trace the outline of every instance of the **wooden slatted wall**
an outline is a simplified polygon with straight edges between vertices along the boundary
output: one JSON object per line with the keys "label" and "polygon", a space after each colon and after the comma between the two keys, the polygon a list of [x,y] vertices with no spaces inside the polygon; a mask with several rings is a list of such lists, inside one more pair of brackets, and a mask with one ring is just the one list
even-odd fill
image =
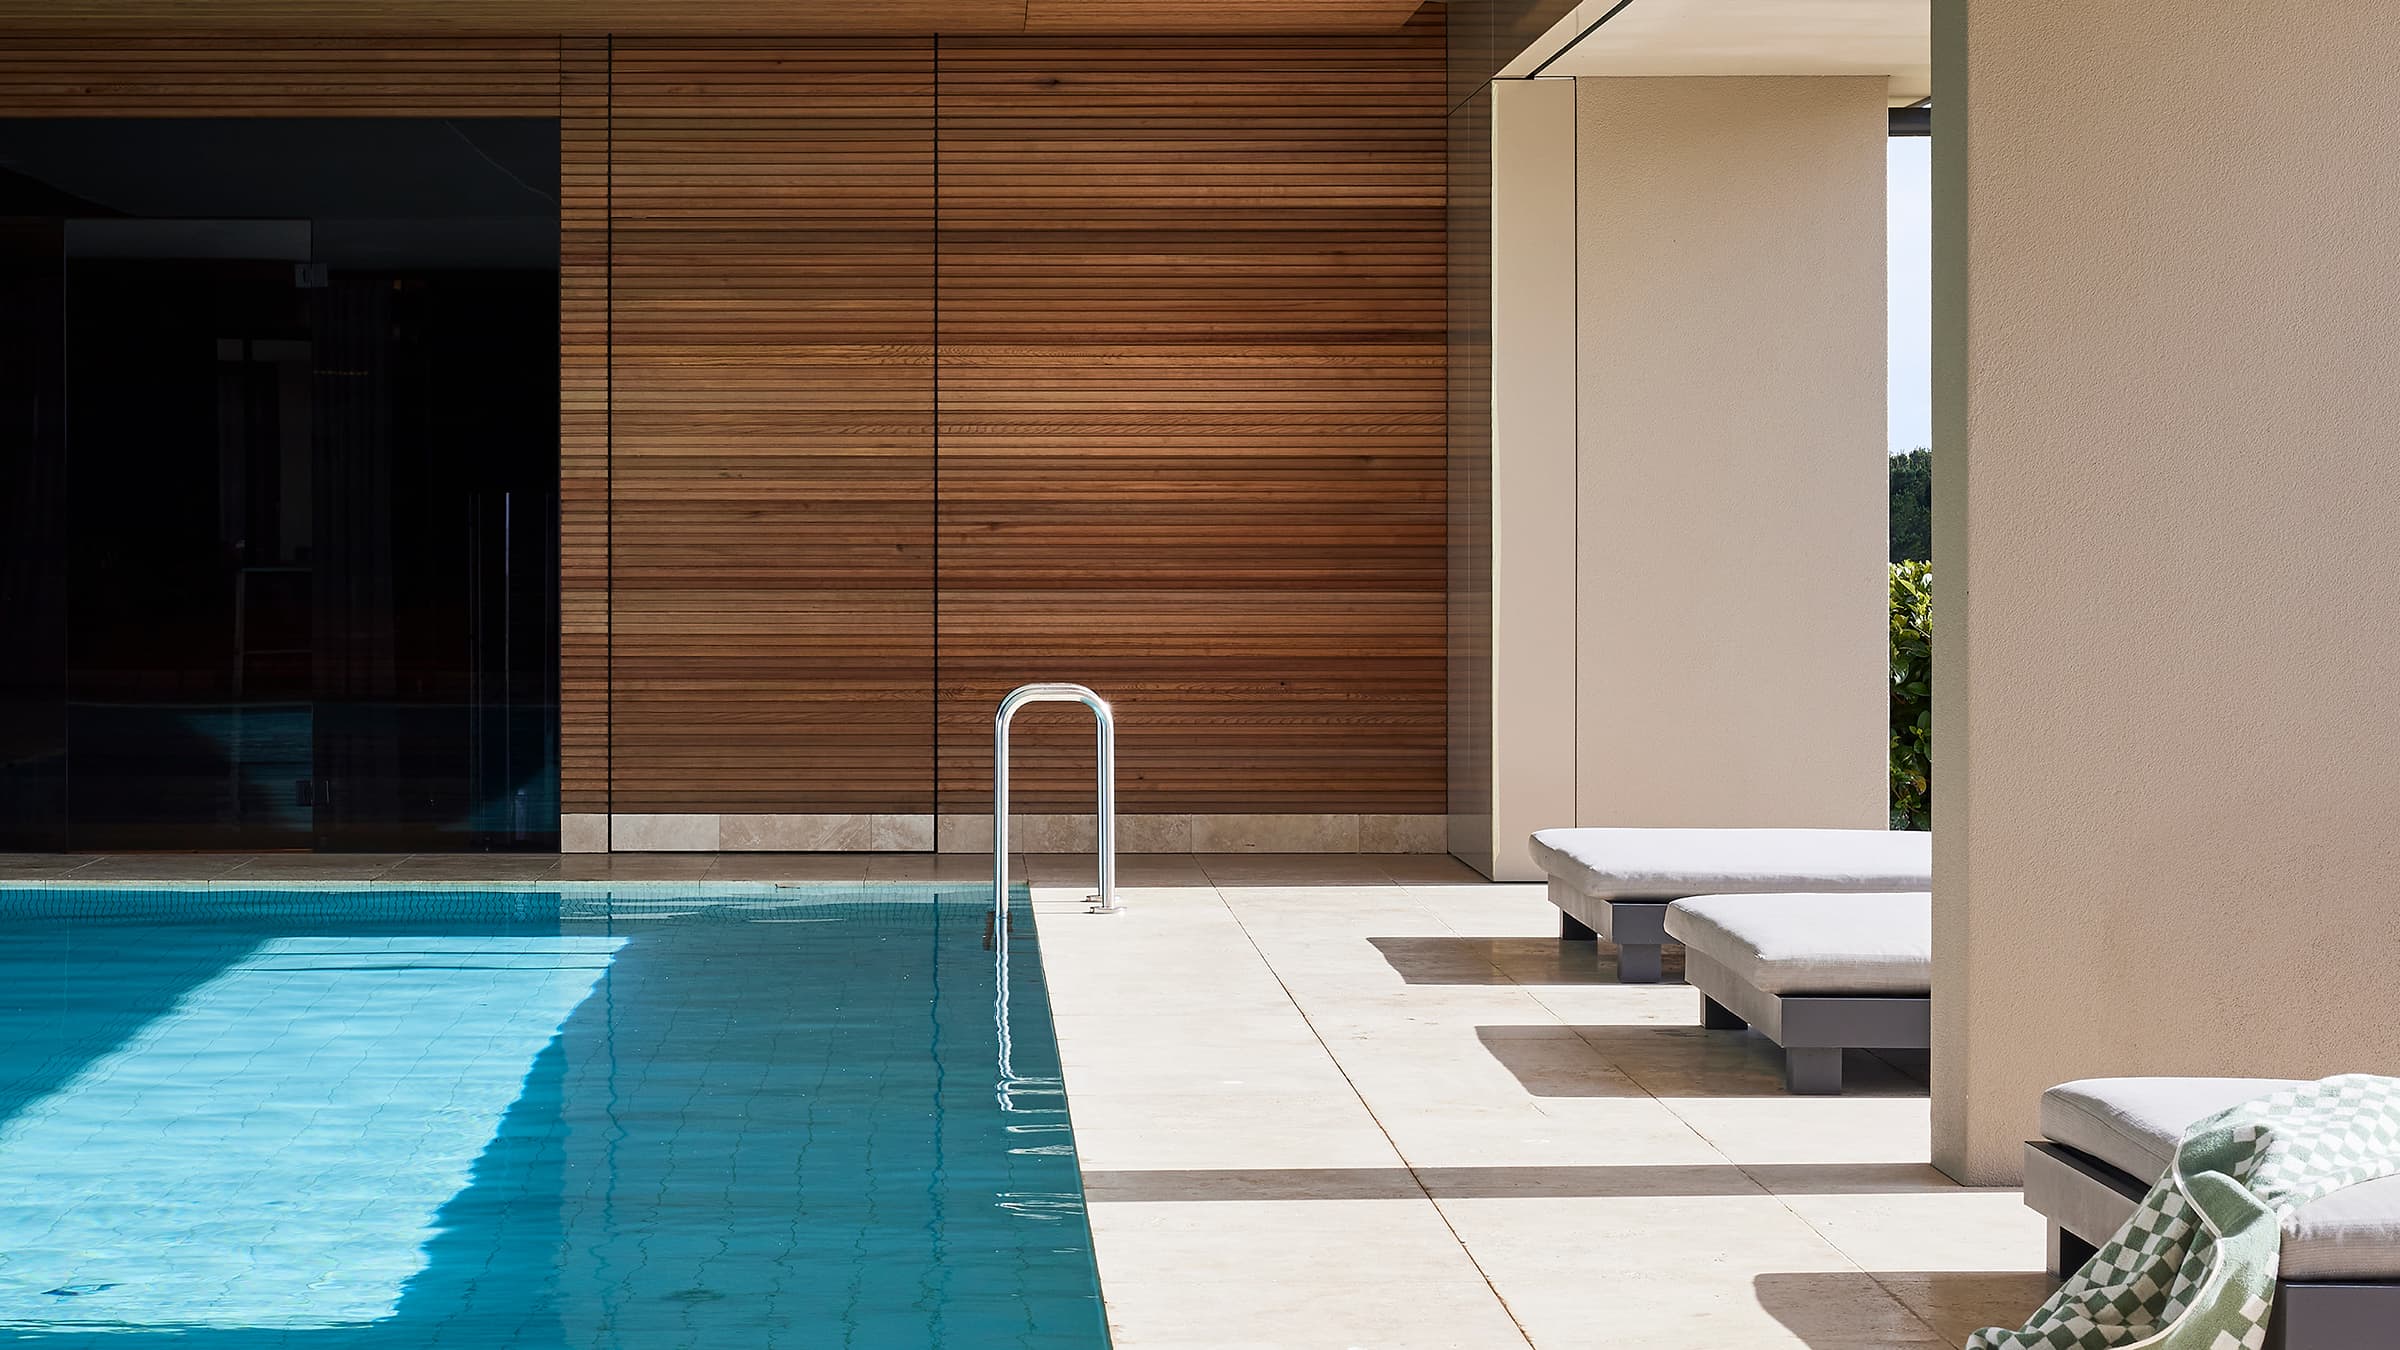
{"label": "wooden slatted wall", "polygon": [[558,38],[110,38],[0,38],[0,116],[266,116],[549,117],[558,114],[560,45]]}
{"label": "wooden slatted wall", "polygon": [[[1094,34],[1109,33],[1152,35],[1186,33],[1285,33],[1386,32],[1407,22],[1421,7],[1420,0],[1216,0],[1204,5],[1183,0],[1025,0],[1022,27],[1028,33]],[[941,32],[966,33],[974,30],[944,23]]]}
{"label": "wooden slatted wall", "polygon": [[0,0],[0,42],[20,33],[175,35],[327,33],[562,34],[573,36],[719,37],[770,34],[789,37],[1048,32],[1150,34],[1186,32],[1382,32],[1405,22],[1420,0],[1232,0],[1198,5],[1185,0],[881,0],[804,4],[760,0],[486,0],[186,0]]}
{"label": "wooden slatted wall", "polygon": [[561,49],[561,230],[560,617],[560,792],[562,813],[605,814],[609,809],[609,404],[609,40],[567,38]]}
{"label": "wooden slatted wall", "polygon": [[[567,812],[924,812],[977,809],[987,800],[989,708],[1024,678],[1084,678],[1120,698],[1127,811],[1433,812],[1443,807],[1442,69],[1438,18],[1389,38],[951,39],[935,40],[325,39],[13,39],[0,53],[0,115],[560,116],[562,120],[562,795]],[[1089,795],[1088,730],[1069,715],[1030,713],[1020,800],[1028,809],[1082,810]]]}
{"label": "wooden slatted wall", "polygon": [[[1444,223],[1443,56],[1438,21],[1383,39],[943,40],[941,64],[941,632],[943,809],[968,810],[988,801],[988,711],[1007,686],[1029,678],[1085,680],[1119,700],[1123,810],[1181,812],[1440,812],[1444,798]],[[1028,740],[1019,798],[1028,809],[1089,809],[1089,726],[1062,712]]]}
{"label": "wooden slatted wall", "polygon": [[615,812],[924,812],[933,809],[933,40],[766,42],[619,41],[614,44],[611,215],[613,236],[612,773]]}

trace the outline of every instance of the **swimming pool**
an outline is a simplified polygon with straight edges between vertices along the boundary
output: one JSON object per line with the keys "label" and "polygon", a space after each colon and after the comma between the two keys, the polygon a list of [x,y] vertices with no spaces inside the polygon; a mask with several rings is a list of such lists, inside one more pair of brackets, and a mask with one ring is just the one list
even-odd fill
{"label": "swimming pool", "polygon": [[668,1350],[673,1347],[1105,1347],[1108,1343],[1032,918],[1021,895],[1013,908],[1005,998],[990,949],[989,892],[919,885],[864,887],[445,889],[0,889],[0,1342],[121,1347],[519,1347],[523,1350]]}

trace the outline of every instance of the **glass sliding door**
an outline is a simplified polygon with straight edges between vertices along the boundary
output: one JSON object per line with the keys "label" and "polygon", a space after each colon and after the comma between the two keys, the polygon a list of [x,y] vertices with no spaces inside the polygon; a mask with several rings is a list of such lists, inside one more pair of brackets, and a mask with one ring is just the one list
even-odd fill
{"label": "glass sliding door", "polygon": [[65,535],[58,511],[66,468],[60,330],[63,308],[62,222],[55,218],[18,213],[49,206],[47,199],[20,200],[8,179],[0,176],[0,848],[56,850],[67,844],[66,598],[62,582]]}
{"label": "glass sliding door", "polygon": [[[549,121],[229,120],[0,121],[0,215],[17,210],[6,268],[33,277],[46,241],[56,283],[0,317],[0,343],[49,348],[53,361],[0,384],[9,508],[55,524],[49,547],[9,544],[0,573],[0,624],[57,637],[58,675],[12,674],[0,688],[6,790],[29,805],[0,823],[0,846],[96,848],[548,849],[556,847],[556,126]],[[28,410],[45,395],[57,405],[58,430]]]}
{"label": "glass sliding door", "polygon": [[312,293],[312,325],[319,348],[316,512],[325,541],[313,565],[315,814],[323,848],[420,848],[447,832],[477,846],[556,846],[556,291],[553,279],[497,274],[395,284],[379,278],[339,279]]}

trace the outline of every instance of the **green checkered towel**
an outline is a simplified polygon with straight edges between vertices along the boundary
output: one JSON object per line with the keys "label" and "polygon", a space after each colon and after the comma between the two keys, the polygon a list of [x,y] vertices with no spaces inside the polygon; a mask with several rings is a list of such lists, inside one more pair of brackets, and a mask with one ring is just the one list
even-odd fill
{"label": "green checkered towel", "polygon": [[2342,1187],[2400,1173],[2400,1079],[2359,1074],[2338,1076],[2264,1096],[2196,1122],[2180,1141],[2173,1164],[2121,1229],[2018,1330],[1990,1327],[1969,1337],[1968,1350],[2255,1350],[2264,1343],[2277,1278],[2283,1221],[2306,1204]]}

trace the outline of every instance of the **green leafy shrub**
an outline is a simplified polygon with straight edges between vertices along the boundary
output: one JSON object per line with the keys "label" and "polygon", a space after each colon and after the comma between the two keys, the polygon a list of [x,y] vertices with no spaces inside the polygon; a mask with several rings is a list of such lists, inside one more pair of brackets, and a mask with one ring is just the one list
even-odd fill
{"label": "green leafy shrub", "polygon": [[1896,562],[1890,565],[1891,684],[1890,731],[1891,826],[1895,829],[1930,829],[1931,690],[1931,565],[1926,562]]}

